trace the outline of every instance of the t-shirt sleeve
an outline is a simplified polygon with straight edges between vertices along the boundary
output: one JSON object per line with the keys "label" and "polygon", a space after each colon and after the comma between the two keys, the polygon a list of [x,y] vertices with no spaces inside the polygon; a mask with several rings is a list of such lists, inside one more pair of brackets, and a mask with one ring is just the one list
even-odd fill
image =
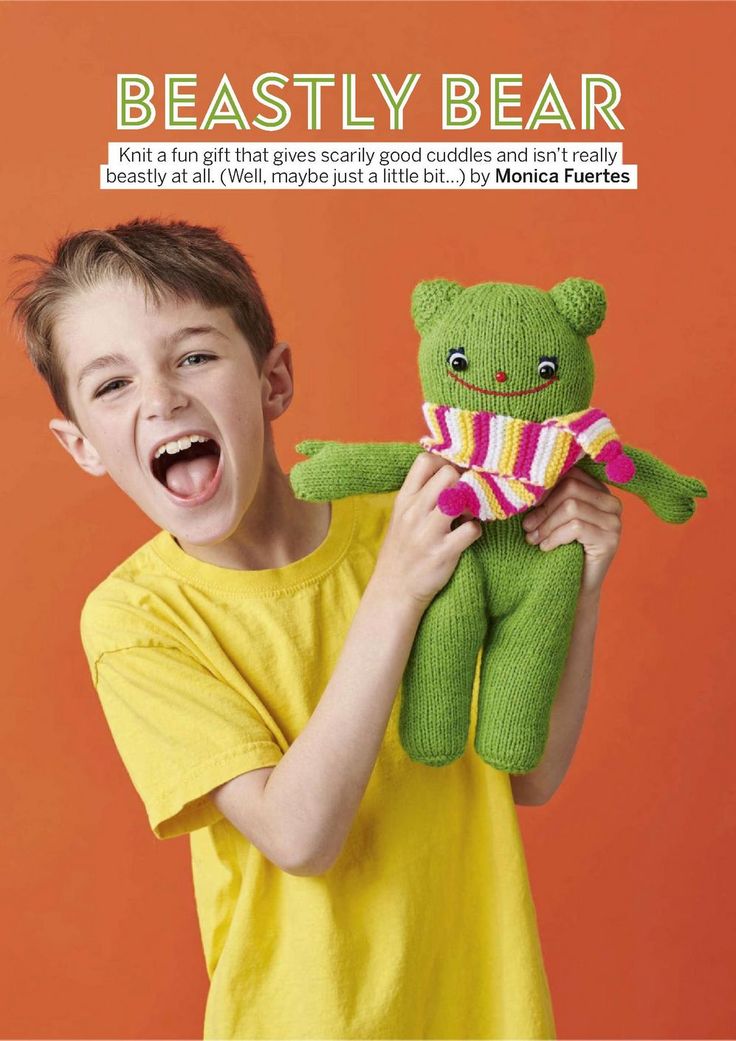
{"label": "t-shirt sleeve", "polygon": [[140,645],[105,651],[90,662],[93,680],[114,742],[133,784],[143,802],[154,834],[161,839],[173,837],[213,824],[223,816],[208,795],[213,788],[243,772],[277,764],[283,753],[258,707],[258,698],[249,699],[216,676],[186,651],[174,646]]}

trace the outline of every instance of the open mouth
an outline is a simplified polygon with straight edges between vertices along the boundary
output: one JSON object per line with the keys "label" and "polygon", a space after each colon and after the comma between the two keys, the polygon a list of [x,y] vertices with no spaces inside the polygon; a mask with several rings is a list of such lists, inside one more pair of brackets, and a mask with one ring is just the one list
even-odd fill
{"label": "open mouth", "polygon": [[189,447],[172,454],[165,452],[151,461],[151,470],[155,478],[170,492],[178,498],[198,501],[207,495],[220,471],[221,448],[213,438],[202,442],[193,442]]}

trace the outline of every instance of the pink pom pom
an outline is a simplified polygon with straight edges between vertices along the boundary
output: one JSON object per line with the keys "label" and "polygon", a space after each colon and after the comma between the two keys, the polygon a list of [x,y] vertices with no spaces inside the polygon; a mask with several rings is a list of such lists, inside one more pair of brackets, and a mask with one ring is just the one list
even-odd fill
{"label": "pink pom pom", "polygon": [[607,462],[605,470],[607,477],[611,480],[620,483],[629,482],[636,472],[636,468],[632,459],[622,453],[616,457]]}
{"label": "pink pom pom", "polygon": [[454,517],[468,511],[473,517],[478,517],[480,513],[480,503],[474,491],[466,483],[460,482],[454,486],[444,489],[440,494],[437,504],[441,512],[448,516]]}

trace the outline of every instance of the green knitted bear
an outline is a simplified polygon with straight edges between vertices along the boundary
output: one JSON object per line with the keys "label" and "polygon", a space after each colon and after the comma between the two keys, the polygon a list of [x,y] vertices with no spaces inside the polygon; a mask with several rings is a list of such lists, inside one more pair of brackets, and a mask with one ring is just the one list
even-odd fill
{"label": "green knitted bear", "polygon": [[424,450],[436,452],[463,468],[462,478],[439,497],[438,508],[453,517],[466,512],[487,521],[482,536],[463,553],[450,580],[434,599],[422,618],[403,677],[399,725],[401,743],[412,760],[437,767],[462,756],[469,732],[472,691],[478,656],[481,651],[475,750],[484,761],[505,772],[526,773],[539,763],[547,740],[551,708],[568,653],[585,551],[577,541],[544,553],[526,541],[520,518],[574,464],[599,479],[638,494],[662,520],[681,524],[694,514],[694,498],[708,495],[705,486],[695,478],[683,476],[649,453],[622,444],[604,412],[589,407],[594,379],[593,359],[585,338],[598,330],[607,306],[603,289],[593,281],[570,277],[548,292],[516,284],[486,283],[467,288],[448,280],[420,282],[412,295],[412,316],[420,336],[419,367],[429,433],[419,444],[302,441],[296,449],[310,458],[292,468],[290,482],[298,498],[325,501],[357,494],[399,489],[415,457]]}

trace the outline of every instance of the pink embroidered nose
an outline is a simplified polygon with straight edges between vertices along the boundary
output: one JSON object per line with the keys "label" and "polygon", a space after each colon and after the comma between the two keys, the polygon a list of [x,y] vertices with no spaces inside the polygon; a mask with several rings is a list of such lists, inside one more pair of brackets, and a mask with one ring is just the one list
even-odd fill
{"label": "pink embroidered nose", "polygon": [[496,380],[499,382],[505,382],[507,378],[507,374],[502,371],[498,371],[495,375]]}

